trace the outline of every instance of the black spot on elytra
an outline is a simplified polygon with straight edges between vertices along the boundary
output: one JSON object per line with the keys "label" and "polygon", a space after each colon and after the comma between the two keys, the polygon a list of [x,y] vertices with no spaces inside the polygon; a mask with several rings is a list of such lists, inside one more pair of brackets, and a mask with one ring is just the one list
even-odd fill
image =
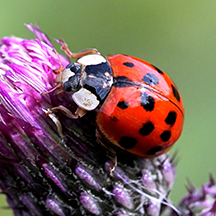
{"label": "black spot on elytra", "polygon": [[134,64],[131,62],[125,62],[122,64],[128,67],[134,67]]}
{"label": "black spot on elytra", "polygon": [[160,136],[162,140],[162,141],[166,142],[170,139],[171,135],[171,132],[169,131],[164,131]]}
{"label": "black spot on elytra", "polygon": [[142,91],[141,96],[141,98],[140,103],[143,108],[147,111],[152,111],[154,108],[155,101],[153,97],[144,92],[144,94]]}
{"label": "black spot on elytra", "polygon": [[154,155],[158,152],[159,152],[164,148],[161,146],[156,146],[158,147],[154,147],[146,152],[147,155]]}
{"label": "black spot on elytra", "polygon": [[129,105],[128,102],[127,102],[123,100],[123,101],[118,102],[117,106],[122,109],[124,109],[128,108]]}
{"label": "black spot on elytra", "polygon": [[123,109],[127,109],[129,105],[127,101],[119,101],[117,105],[119,108]]}
{"label": "black spot on elytra", "polygon": [[139,132],[142,136],[146,136],[150,134],[154,129],[154,126],[152,122],[146,122],[148,123],[144,123],[143,126],[139,131]]}
{"label": "black spot on elytra", "polygon": [[180,101],[180,97],[179,93],[177,89],[174,85],[171,84],[171,85],[173,92],[174,97],[179,101]]}
{"label": "black spot on elytra", "polygon": [[164,74],[164,72],[160,70],[160,69],[153,65],[152,65],[157,71],[158,73],[163,74]]}
{"label": "black spot on elytra", "polygon": [[165,120],[166,124],[173,125],[175,124],[177,115],[176,112],[172,111],[170,112],[169,112]]}
{"label": "black spot on elytra", "polygon": [[123,136],[120,140],[119,142],[120,146],[126,149],[130,149],[134,148],[137,143],[137,140],[135,138],[126,136]]}
{"label": "black spot on elytra", "polygon": [[150,85],[155,85],[159,84],[159,80],[157,76],[154,74],[148,73],[142,78],[142,82],[143,81]]}

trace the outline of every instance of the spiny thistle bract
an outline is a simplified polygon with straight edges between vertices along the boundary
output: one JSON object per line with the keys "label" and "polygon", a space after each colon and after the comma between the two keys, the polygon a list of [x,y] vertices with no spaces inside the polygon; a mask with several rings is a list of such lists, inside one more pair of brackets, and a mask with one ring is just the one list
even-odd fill
{"label": "spiny thistle bract", "polygon": [[[195,188],[195,186],[191,183],[189,183],[187,187],[188,193],[180,202],[178,207],[181,212],[182,215],[187,216],[215,216],[216,214],[216,186],[214,178],[210,175],[209,182],[204,184],[200,189]],[[177,216],[176,212],[174,212],[169,216]]]}
{"label": "spiny thistle bract", "polygon": [[[118,164],[111,177],[109,170],[111,159],[109,151],[98,144],[95,134],[95,117],[97,111],[87,113],[84,117],[76,120],[70,119],[60,112],[47,116],[46,113],[49,108],[60,105],[65,106],[73,112],[76,108],[70,94],[65,92],[59,95],[52,93],[40,95],[56,85],[53,70],[60,68],[58,56],[53,51],[53,46],[46,36],[36,26],[26,25],[37,37],[33,40],[26,40],[16,37],[5,37],[1,39],[0,56],[0,188],[7,197],[7,201],[15,216],[42,216],[46,215],[53,216],[84,215],[106,215],[125,216],[144,215],[155,216],[160,215],[164,205],[173,208],[167,197],[173,185],[175,177],[175,169],[170,158],[166,154],[153,159],[148,159],[126,156],[122,153],[118,153]],[[60,55],[61,62],[64,67],[69,63],[67,59]],[[56,126],[63,131],[64,137],[60,137]]]}

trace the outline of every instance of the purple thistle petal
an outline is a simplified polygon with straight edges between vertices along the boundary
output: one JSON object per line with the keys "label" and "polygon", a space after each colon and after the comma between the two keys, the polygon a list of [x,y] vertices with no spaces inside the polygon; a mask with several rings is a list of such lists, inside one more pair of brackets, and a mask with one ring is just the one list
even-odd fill
{"label": "purple thistle petal", "polygon": [[48,38],[47,37],[43,32],[41,32],[38,26],[31,25],[29,24],[25,24],[25,25],[29,30],[33,32],[36,37],[41,41],[43,41],[51,47],[52,47],[52,45]]}
{"label": "purple thistle petal", "polygon": [[43,216],[43,215],[42,211],[41,213],[37,205],[34,205],[33,198],[34,200],[34,196],[30,193],[28,194],[22,195],[21,198],[22,202],[24,203],[26,207],[32,210],[35,214],[35,215],[42,216]]}

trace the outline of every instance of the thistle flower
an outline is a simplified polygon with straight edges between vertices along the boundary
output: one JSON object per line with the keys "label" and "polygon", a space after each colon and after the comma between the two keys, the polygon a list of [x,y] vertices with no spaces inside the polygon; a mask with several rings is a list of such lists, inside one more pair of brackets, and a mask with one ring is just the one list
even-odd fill
{"label": "thistle flower", "polygon": [[[61,113],[46,115],[48,109],[55,106],[64,105],[73,112],[76,108],[69,93],[65,93],[58,95],[52,93],[40,95],[56,85],[53,70],[60,68],[58,56],[53,51],[53,46],[44,33],[34,26],[26,25],[37,37],[33,40],[26,40],[16,37],[6,37],[1,40],[0,53],[0,188],[7,197],[7,201],[15,216],[41,216],[48,215],[52,216],[83,215],[111,215],[122,216],[149,215],[156,216],[161,214],[163,205],[174,208],[169,202],[167,197],[173,185],[175,177],[175,170],[171,160],[167,154],[154,159],[143,159],[131,156],[125,157],[124,153],[118,153],[118,164],[111,177],[109,170],[111,159],[109,151],[98,144],[95,134],[95,117],[97,111],[88,113],[82,118],[74,120],[68,118]],[[61,62],[64,67],[69,63],[67,59],[60,55]],[[58,134],[62,126],[63,138]]]}
{"label": "thistle flower", "polygon": [[[211,175],[210,176],[209,182],[203,185],[201,189],[196,189],[192,183],[189,183],[187,187],[188,193],[181,201],[179,205],[179,208],[184,216],[212,216],[216,215],[216,186],[215,181]],[[173,213],[170,215],[175,216],[176,214],[177,213]]]}

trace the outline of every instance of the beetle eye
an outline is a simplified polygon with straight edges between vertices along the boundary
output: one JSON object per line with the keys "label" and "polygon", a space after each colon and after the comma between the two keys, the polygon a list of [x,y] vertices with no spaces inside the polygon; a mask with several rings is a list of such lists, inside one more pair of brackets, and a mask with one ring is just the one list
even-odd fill
{"label": "beetle eye", "polygon": [[67,82],[63,83],[63,89],[68,92],[70,92],[72,88],[72,83],[69,81],[65,81]]}
{"label": "beetle eye", "polygon": [[64,82],[63,85],[64,90],[68,92],[74,92],[78,90],[80,85],[80,83],[79,76],[75,75],[73,76],[71,76],[68,81]]}
{"label": "beetle eye", "polygon": [[74,74],[80,73],[81,69],[81,65],[77,63],[70,63],[64,68],[69,69],[71,70],[69,71],[76,73]]}

